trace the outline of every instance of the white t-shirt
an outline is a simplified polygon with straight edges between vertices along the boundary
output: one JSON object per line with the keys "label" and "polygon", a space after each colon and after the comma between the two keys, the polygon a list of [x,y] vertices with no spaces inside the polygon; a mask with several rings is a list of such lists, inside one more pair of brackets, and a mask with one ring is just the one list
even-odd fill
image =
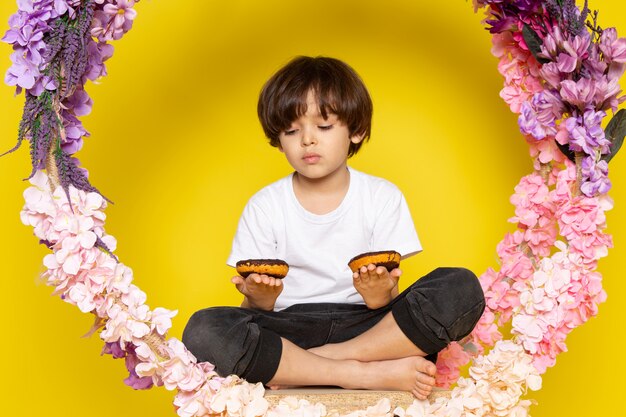
{"label": "white t-shirt", "polygon": [[352,274],[348,266],[349,259],[365,252],[394,250],[400,253],[403,259],[417,253],[422,250],[405,198],[397,187],[389,181],[348,168],[350,175],[349,189],[340,205],[334,211],[321,215],[313,214],[302,207],[296,197],[293,188],[293,173],[265,187],[251,197],[240,219],[227,264],[234,267],[237,261],[247,259],[281,259],[288,263],[289,271],[283,282],[284,287],[275,304],[275,310],[280,310],[294,304],[328,302],[337,303],[364,304],[363,299],[353,286]]}

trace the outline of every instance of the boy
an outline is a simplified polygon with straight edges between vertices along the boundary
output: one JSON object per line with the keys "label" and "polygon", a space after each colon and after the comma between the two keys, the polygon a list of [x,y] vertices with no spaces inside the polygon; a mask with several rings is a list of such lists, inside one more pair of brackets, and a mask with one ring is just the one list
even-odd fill
{"label": "boy", "polygon": [[338,60],[325,57],[297,57],[276,73],[264,86],[259,99],[258,114],[269,143],[282,151],[296,172],[260,190],[250,199],[241,217],[228,264],[232,266],[241,259],[283,259],[290,265],[285,281],[264,275],[235,276],[231,280],[245,297],[240,307],[216,307],[195,312],[183,333],[183,342],[198,360],[212,362],[221,375],[236,374],[252,382],[262,382],[272,388],[295,385],[332,385],[348,388],[408,390],[418,399],[425,399],[433,389],[436,366],[430,361],[449,343],[469,334],[485,309],[484,295],[474,274],[462,268],[439,268],[417,281],[400,295],[397,287],[402,271],[370,265],[353,274],[346,265],[353,256],[365,252],[395,249],[404,259],[422,250],[404,197],[394,184],[347,167],[347,159],[356,153],[370,134],[372,103],[364,84],[352,68]]}

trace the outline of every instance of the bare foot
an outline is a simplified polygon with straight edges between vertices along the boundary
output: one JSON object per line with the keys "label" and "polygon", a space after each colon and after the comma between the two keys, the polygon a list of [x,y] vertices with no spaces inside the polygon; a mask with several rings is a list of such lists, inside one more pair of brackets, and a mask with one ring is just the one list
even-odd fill
{"label": "bare foot", "polygon": [[378,389],[387,390],[399,390],[411,392],[417,399],[424,400],[429,396],[432,391],[435,381],[436,366],[431,362],[420,356],[414,356],[402,359],[361,363],[365,371],[364,377],[354,388]]}

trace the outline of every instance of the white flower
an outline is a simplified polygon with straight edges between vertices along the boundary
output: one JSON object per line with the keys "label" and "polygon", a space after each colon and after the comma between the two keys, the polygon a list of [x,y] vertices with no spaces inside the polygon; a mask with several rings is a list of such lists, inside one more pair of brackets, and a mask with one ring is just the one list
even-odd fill
{"label": "white flower", "polygon": [[167,331],[171,328],[172,324],[171,318],[177,314],[177,310],[172,311],[161,307],[158,307],[153,310],[151,320],[151,329],[155,330],[161,335],[165,335]]}

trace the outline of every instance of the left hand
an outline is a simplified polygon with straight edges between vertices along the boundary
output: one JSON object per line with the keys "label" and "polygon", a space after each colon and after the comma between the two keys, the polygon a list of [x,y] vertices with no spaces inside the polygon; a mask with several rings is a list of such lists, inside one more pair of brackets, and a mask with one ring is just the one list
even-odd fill
{"label": "left hand", "polygon": [[379,308],[388,304],[398,293],[398,282],[402,272],[398,267],[389,272],[385,267],[370,264],[367,266],[362,266],[359,271],[353,273],[353,284],[355,288],[363,298],[368,308],[373,309]]}

